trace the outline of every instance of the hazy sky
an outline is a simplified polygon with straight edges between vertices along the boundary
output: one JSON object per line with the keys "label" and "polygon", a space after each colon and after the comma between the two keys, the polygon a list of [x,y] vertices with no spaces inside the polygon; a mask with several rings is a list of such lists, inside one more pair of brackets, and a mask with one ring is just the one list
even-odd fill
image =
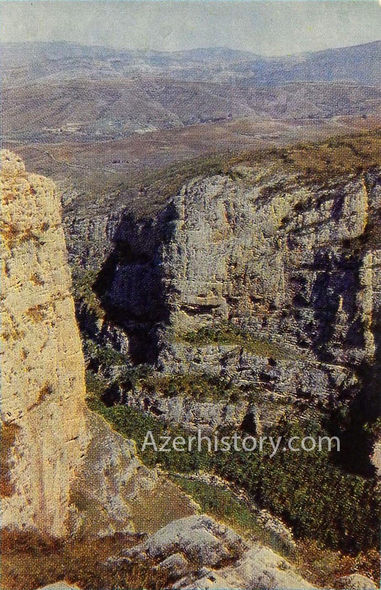
{"label": "hazy sky", "polygon": [[252,51],[260,54],[277,55],[364,43],[381,38],[381,0],[310,0],[278,1],[234,0],[228,2],[217,0],[194,1],[190,0],[155,1],[109,0],[100,1],[82,0],[31,0],[0,0],[1,41],[40,41],[63,40],[75,43],[105,45],[120,48],[139,48],[171,51],[199,47],[222,46]]}

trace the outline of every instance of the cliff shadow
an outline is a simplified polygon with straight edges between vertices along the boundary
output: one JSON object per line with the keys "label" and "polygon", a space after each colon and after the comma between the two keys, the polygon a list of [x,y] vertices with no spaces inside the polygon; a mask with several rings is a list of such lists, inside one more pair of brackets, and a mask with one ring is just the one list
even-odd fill
{"label": "cliff shadow", "polygon": [[363,350],[365,346],[364,327],[358,312],[357,296],[361,288],[359,275],[361,270],[362,258],[358,252],[350,254],[319,251],[315,255],[313,267],[317,274],[312,288],[310,302],[313,312],[313,324],[310,332],[311,348],[319,361],[326,363],[336,363],[334,350],[338,348],[349,353],[347,365],[355,374],[357,382],[340,388],[333,383],[337,390],[337,395],[333,401],[329,414],[324,422],[330,433],[340,438],[341,452],[332,456],[345,470],[368,476],[374,475],[374,468],[370,460],[374,443],[372,427],[380,413],[379,393],[381,389],[381,373],[380,318],[375,318],[372,330],[375,336],[375,356],[372,362],[364,360],[358,365],[351,362],[350,351]]}
{"label": "cliff shadow", "polygon": [[134,364],[150,363],[154,364],[158,355],[160,344],[160,329],[169,324],[169,314],[167,290],[163,273],[162,256],[163,243],[169,240],[171,235],[171,222],[175,217],[175,209],[169,204],[164,210],[153,218],[136,219],[132,213],[125,214],[116,230],[113,241],[114,247],[98,274],[93,287],[106,313],[106,320],[123,331],[128,336],[130,360]]}

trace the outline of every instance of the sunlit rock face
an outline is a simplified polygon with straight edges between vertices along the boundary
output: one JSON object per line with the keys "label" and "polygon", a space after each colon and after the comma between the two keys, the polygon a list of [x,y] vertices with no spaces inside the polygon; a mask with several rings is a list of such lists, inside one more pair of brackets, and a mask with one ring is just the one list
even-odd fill
{"label": "sunlit rock face", "polygon": [[60,206],[54,183],[44,177],[26,173],[23,162],[15,155],[5,150],[1,152],[2,242],[2,295],[1,299],[2,373],[2,403],[3,439],[7,441],[6,471],[3,475],[3,526],[32,527],[57,535],[65,534],[67,526],[70,497],[70,486],[86,446],[84,361],[70,292],[71,280],[61,219]]}
{"label": "sunlit rock face", "polygon": [[[190,500],[171,483],[143,465],[137,456],[134,442],[125,439],[110,428],[103,419],[89,411],[85,403],[85,366],[71,292],[71,280],[61,219],[60,203],[54,183],[43,177],[27,173],[21,159],[7,151],[1,151],[2,239],[2,286],[1,295],[2,383],[2,450],[1,461],[2,526],[20,529],[32,529],[58,537],[69,534],[102,535],[143,529],[150,532],[177,517],[192,514],[195,508]],[[164,514],[158,510],[165,494],[175,495],[179,499],[175,512],[169,507]],[[141,513],[151,514],[148,528],[142,525]]]}
{"label": "sunlit rock face", "polygon": [[[170,424],[182,424],[191,429],[199,425],[206,430],[240,424],[247,409],[255,414],[258,429],[272,428],[286,412],[294,412],[299,420],[302,410],[309,421],[312,412],[316,419],[340,416],[346,430],[358,422],[373,423],[377,415],[380,374],[381,243],[380,239],[381,173],[378,165],[362,171],[314,176],[269,160],[232,167],[229,173],[197,177],[185,183],[160,211],[142,217],[126,214],[114,233],[114,251],[102,268],[101,296],[119,330],[125,333],[132,363],[149,363],[163,375],[196,374],[218,376],[241,388],[238,404],[206,405],[180,395],[168,398],[157,392],[129,393],[126,401]],[[379,445],[375,445],[374,464],[379,467]],[[253,407],[248,408],[246,391],[255,390],[249,401]]]}

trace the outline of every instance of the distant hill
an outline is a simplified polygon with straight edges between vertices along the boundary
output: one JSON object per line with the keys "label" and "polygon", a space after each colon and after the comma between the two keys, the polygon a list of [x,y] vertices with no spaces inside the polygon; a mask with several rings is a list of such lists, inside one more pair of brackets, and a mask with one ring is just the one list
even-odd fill
{"label": "distant hill", "polygon": [[31,83],[22,87],[4,88],[2,95],[3,133],[9,138],[28,142],[43,141],[88,141],[123,138],[133,134],[181,127],[203,123],[218,123],[244,117],[255,119],[302,119],[319,120],[341,115],[368,115],[381,107],[381,89],[352,84],[326,83],[296,83],[270,88],[237,87],[226,84],[145,78],[136,80],[93,80],[79,79]]}
{"label": "distant hill", "polygon": [[105,47],[73,45],[65,42],[37,43],[14,43],[0,44],[2,60],[3,80],[6,85],[47,78],[89,77],[93,78],[116,77],[129,77],[138,75],[163,75],[176,78],[219,82],[235,80],[250,85],[275,85],[299,81],[348,81],[377,86],[381,84],[381,40],[362,45],[276,58],[262,57],[252,53],[223,48],[203,48],[177,52],[117,50]]}
{"label": "distant hill", "polygon": [[218,123],[244,117],[255,119],[288,119],[317,121],[344,115],[368,116],[381,110],[381,42],[279,58],[265,58],[249,53],[225,48],[199,49],[178,52],[124,51],[101,47],[89,47],[59,42],[51,43],[0,44],[2,60],[2,124],[4,137],[23,142],[92,141],[123,138],[135,133],[144,133],[204,123]]}
{"label": "distant hill", "polygon": [[249,52],[243,52],[226,48],[204,48],[175,52],[167,52],[131,50],[118,51],[112,48],[97,46],[84,46],[62,42],[55,42],[43,43],[14,43],[0,44],[2,63],[2,73],[3,81],[7,84],[16,84],[48,78],[69,78],[73,77],[98,78],[115,78],[136,76],[136,74],[163,75],[172,74],[176,77],[187,78],[189,72],[192,78],[194,68],[199,69],[201,78],[205,78],[210,67],[219,69],[221,65],[238,64],[244,61],[252,62],[262,58]]}
{"label": "distant hill", "polygon": [[381,82],[381,41],[361,45],[328,50],[271,60],[263,64],[253,62],[249,67],[240,66],[239,71],[244,70],[248,76],[247,83],[271,85],[281,84],[286,82],[305,81],[323,81],[327,82],[342,81],[354,81],[361,84],[379,86]]}

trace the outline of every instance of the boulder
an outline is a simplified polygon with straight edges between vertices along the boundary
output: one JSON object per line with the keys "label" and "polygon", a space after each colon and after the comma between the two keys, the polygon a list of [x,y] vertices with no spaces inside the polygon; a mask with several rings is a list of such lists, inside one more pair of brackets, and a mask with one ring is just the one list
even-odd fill
{"label": "boulder", "polygon": [[357,573],[355,573],[350,575],[340,578],[338,582],[338,588],[345,590],[377,590],[377,585],[369,578]]}
{"label": "boulder", "polygon": [[120,565],[126,561],[156,561],[156,570],[165,571],[169,574],[171,588],[176,589],[200,590],[210,588],[239,588],[243,590],[285,590],[295,590],[314,589],[312,585],[301,577],[293,568],[291,564],[268,548],[256,543],[250,544],[227,526],[217,522],[207,515],[195,515],[172,522],[152,535],[143,543],[130,549],[124,550],[119,558],[110,559],[109,563]]}

